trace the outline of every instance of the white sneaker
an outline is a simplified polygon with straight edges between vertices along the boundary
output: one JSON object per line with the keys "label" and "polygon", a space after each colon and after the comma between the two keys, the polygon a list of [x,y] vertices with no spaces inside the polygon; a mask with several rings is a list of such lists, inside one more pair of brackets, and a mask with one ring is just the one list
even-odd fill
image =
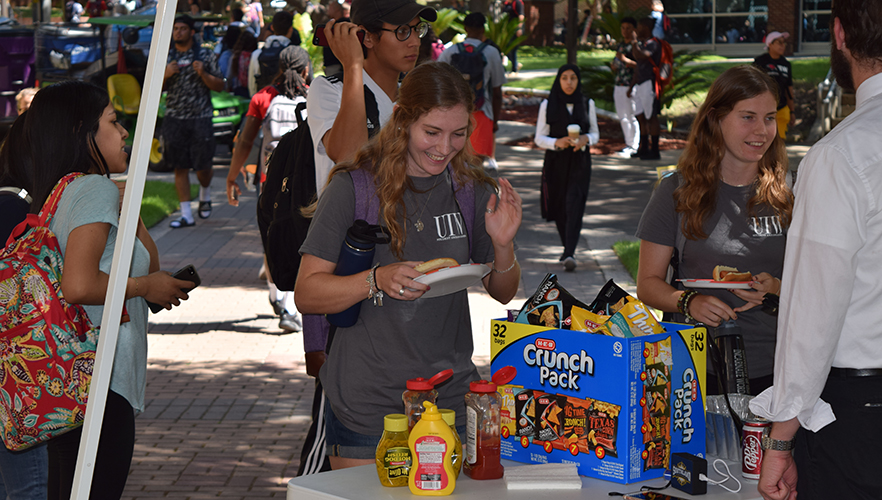
{"label": "white sneaker", "polygon": [[620,151],[615,154],[618,156],[624,158],[631,158],[632,154],[636,153],[637,150],[633,148],[629,147],[626,147]]}

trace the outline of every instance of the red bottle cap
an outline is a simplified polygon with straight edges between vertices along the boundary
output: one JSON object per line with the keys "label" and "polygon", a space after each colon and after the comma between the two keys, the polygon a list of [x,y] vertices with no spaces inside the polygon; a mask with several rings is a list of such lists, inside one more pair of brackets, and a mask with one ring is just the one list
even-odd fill
{"label": "red bottle cap", "polygon": [[428,379],[421,377],[407,380],[406,386],[408,390],[421,391],[430,391],[434,389],[436,385],[449,379],[453,374],[453,369],[449,369],[442,371]]}
{"label": "red bottle cap", "polygon": [[498,385],[504,385],[512,381],[516,375],[516,368],[512,366],[507,366],[498,370],[492,377],[492,381],[481,380],[472,382],[470,384],[470,391],[476,393],[491,393],[496,392]]}

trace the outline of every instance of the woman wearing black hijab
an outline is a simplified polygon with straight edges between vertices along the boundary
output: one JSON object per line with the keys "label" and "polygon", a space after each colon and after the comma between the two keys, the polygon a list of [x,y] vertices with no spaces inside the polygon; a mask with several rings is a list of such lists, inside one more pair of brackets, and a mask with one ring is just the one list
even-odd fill
{"label": "woman wearing black hijab", "polygon": [[[555,222],[564,250],[559,260],[568,272],[576,269],[575,251],[580,235],[584,210],[590,183],[591,165],[589,146],[598,142],[599,136],[594,101],[582,95],[579,68],[568,63],[560,68],[548,98],[541,103],[534,140],[537,145],[546,150],[541,183],[541,213],[546,220]],[[568,129],[571,124],[579,126],[578,135],[569,136]]]}

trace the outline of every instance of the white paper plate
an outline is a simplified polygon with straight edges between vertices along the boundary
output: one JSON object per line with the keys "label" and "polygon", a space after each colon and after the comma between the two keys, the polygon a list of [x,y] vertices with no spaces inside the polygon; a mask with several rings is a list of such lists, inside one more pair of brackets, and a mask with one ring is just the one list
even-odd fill
{"label": "white paper plate", "polygon": [[432,288],[424,294],[421,298],[430,298],[437,297],[457,292],[465,289],[480,282],[482,278],[488,274],[491,270],[489,266],[482,264],[464,264],[435,270],[417,277],[415,281],[429,285]]}
{"label": "white paper plate", "polygon": [[752,289],[750,285],[751,281],[727,281],[716,281],[708,279],[678,279],[685,287],[690,288],[717,289]]}

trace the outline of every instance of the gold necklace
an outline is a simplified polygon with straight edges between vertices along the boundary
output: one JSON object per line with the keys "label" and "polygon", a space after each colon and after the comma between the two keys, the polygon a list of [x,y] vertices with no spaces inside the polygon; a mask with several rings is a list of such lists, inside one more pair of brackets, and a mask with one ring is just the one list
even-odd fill
{"label": "gold necklace", "polygon": [[721,173],[721,178],[722,182],[733,187],[740,188],[749,186],[755,183],[755,179],[749,183],[745,184],[738,185],[732,184],[726,181],[726,180]]}
{"label": "gold necklace", "polygon": [[[436,178],[433,184],[432,188],[430,188],[428,197],[419,214],[416,221],[413,225],[417,232],[421,232],[424,228],[424,225],[421,218],[427,206],[432,194],[435,187],[436,187],[441,175],[439,174]],[[418,204],[415,194],[411,193],[413,195],[414,199]]]}

